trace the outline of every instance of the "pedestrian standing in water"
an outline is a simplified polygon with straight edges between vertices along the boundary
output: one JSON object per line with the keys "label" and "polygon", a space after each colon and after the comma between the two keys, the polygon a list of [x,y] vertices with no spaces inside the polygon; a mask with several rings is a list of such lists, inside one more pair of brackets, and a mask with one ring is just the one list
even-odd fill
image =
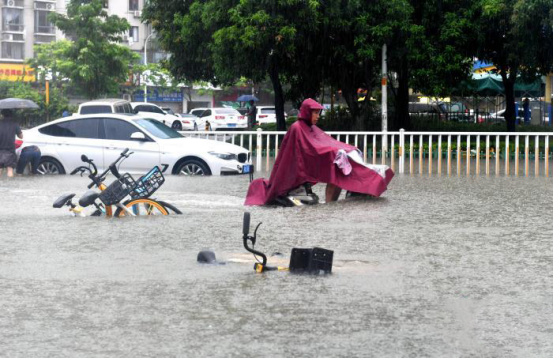
{"label": "pedestrian standing in water", "polygon": [[253,100],[250,100],[250,107],[248,113],[248,125],[251,130],[254,127],[256,120],[257,109]]}
{"label": "pedestrian standing in water", "polygon": [[23,134],[19,125],[14,117],[13,111],[9,109],[4,109],[1,111],[2,117],[0,120],[0,175],[2,174],[3,168],[7,168],[7,177],[14,177],[14,169],[17,164],[17,156],[15,150],[15,136],[21,139],[23,138]]}

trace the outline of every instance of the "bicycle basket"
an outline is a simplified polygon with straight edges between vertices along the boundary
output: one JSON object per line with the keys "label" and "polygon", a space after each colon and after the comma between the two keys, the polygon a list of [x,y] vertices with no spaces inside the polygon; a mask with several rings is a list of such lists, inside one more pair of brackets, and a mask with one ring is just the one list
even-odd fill
{"label": "bicycle basket", "polygon": [[156,190],[160,188],[165,181],[165,179],[159,167],[155,166],[146,174],[138,179],[136,183],[136,187],[131,191],[131,197],[136,198],[143,198],[150,197]]}
{"label": "bicycle basket", "polygon": [[129,173],[125,173],[118,179],[117,179],[104,190],[100,193],[99,198],[105,205],[113,205],[119,203],[124,198],[135,188],[136,184],[134,179]]}

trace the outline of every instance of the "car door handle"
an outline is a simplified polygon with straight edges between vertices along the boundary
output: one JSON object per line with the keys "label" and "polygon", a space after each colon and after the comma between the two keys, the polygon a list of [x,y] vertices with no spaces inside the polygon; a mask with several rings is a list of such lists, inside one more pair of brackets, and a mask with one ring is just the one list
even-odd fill
{"label": "car door handle", "polygon": [[115,150],[119,148],[115,147],[105,147],[105,149],[111,150]]}

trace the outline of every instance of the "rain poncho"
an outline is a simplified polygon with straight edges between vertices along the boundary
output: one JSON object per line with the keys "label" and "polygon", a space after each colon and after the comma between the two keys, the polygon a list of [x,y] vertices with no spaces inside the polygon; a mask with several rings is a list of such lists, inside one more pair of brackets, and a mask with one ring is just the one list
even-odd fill
{"label": "rain poncho", "polygon": [[352,169],[349,174],[345,175],[342,169],[334,163],[340,150],[349,153],[354,153],[359,151],[356,147],[343,143],[332,138],[316,126],[311,124],[311,116],[312,110],[322,110],[322,106],[314,100],[308,99],[302,103],[298,119],[289,129],[283,140],[269,180],[263,179],[256,179],[250,185],[244,205],[261,205],[268,204],[277,197],[283,195],[305,183],[330,183],[348,191],[380,196],[386,189],[394,174],[388,167],[384,168],[382,175],[356,160],[350,162]]}

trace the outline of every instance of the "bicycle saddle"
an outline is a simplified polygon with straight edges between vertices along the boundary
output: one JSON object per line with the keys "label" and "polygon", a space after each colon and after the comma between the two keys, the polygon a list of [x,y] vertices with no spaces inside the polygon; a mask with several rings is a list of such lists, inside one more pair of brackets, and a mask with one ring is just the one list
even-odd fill
{"label": "bicycle saddle", "polygon": [[70,205],[72,198],[76,195],[73,193],[71,194],[63,195],[56,200],[53,205],[54,208],[61,208],[65,205]]}
{"label": "bicycle saddle", "polygon": [[79,201],[79,205],[83,207],[86,207],[94,203],[97,198],[99,197],[99,193],[92,190],[91,190],[82,195]]}

